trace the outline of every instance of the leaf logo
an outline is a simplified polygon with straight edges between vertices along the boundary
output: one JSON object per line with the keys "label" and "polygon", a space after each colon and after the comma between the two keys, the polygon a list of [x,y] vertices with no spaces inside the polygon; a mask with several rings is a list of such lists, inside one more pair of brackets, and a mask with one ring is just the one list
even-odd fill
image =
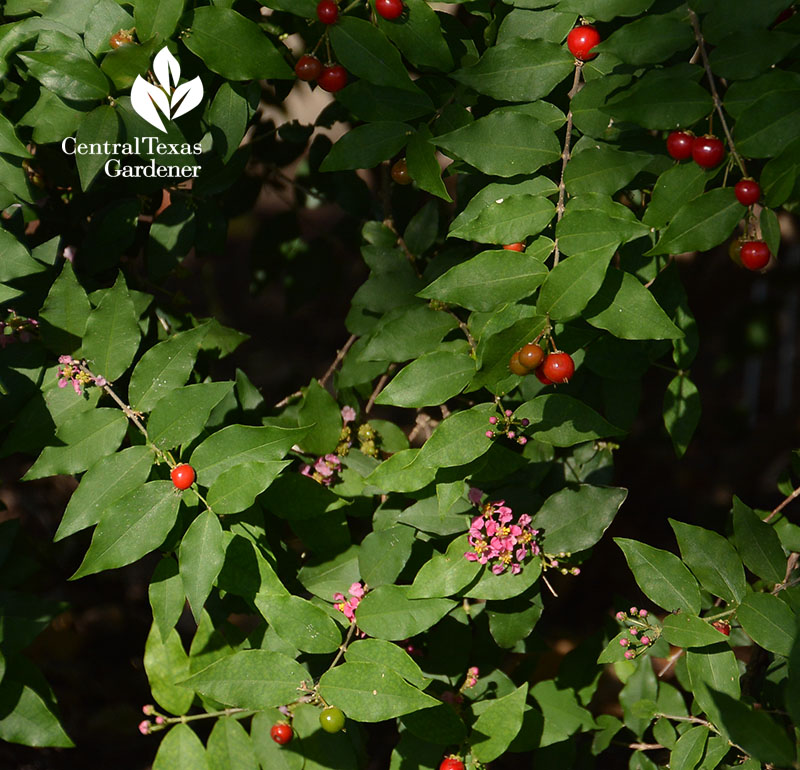
{"label": "leaf logo", "polygon": [[131,92],[131,104],[136,113],[153,126],[163,132],[167,131],[159,111],[168,119],[173,120],[187,113],[196,107],[202,99],[204,92],[203,86],[199,76],[188,82],[178,85],[180,78],[180,64],[165,46],[153,59],[153,71],[160,86],[152,84],[139,75],[134,82]]}

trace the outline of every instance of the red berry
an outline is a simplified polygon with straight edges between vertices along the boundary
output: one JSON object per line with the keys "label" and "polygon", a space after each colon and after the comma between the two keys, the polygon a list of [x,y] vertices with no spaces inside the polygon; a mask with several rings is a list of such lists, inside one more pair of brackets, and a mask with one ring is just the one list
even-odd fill
{"label": "red berry", "polygon": [[318,78],[318,83],[320,87],[329,92],[336,92],[344,88],[347,82],[347,71],[343,66],[336,64],[324,68],[321,75]]}
{"label": "red berry", "polygon": [[126,45],[134,44],[134,39],[131,31],[120,29],[119,31],[111,35],[109,40],[109,44],[112,49],[117,49]]}
{"label": "red berry", "polygon": [[561,384],[566,383],[570,380],[574,373],[574,363],[570,355],[559,351],[548,355],[542,366],[544,376],[554,384]]}
{"label": "red berry", "polygon": [[175,487],[181,490],[187,489],[195,482],[195,472],[192,466],[188,464],[181,464],[174,467],[171,471],[171,478]]}
{"label": "red berry", "polygon": [[518,360],[523,366],[530,370],[537,369],[541,364],[545,356],[544,350],[537,343],[528,343],[519,350],[518,355]]}
{"label": "red berry", "polygon": [[404,8],[402,0],[375,0],[375,5],[377,13],[383,18],[387,20],[392,20],[396,19],[402,15]]}
{"label": "red berry", "polygon": [[571,30],[567,38],[567,44],[568,48],[575,58],[581,61],[586,61],[595,58],[596,53],[591,53],[591,49],[601,42],[601,38],[595,27],[588,25],[582,25]]}
{"label": "red berry", "polygon": [[692,146],[692,157],[695,163],[704,168],[713,168],[720,164],[724,158],[725,154],[724,145],[720,139],[712,135],[705,135],[695,139]]}
{"label": "red berry", "polygon": [[736,183],[734,190],[736,197],[741,204],[745,206],[749,206],[755,203],[759,200],[761,192],[760,184],[751,179],[743,179]]}
{"label": "red berry", "polygon": [[519,376],[524,376],[530,373],[530,369],[522,364],[519,357],[520,355],[520,351],[516,351],[512,356],[509,362],[509,368],[512,373]]}
{"label": "red berry", "polygon": [[731,635],[730,634],[730,624],[726,621],[716,621],[711,625],[721,633],[727,636]]}
{"label": "red berry", "polygon": [[526,243],[519,242],[515,243],[509,244],[503,246],[503,249],[508,250],[519,252],[524,251],[526,247],[525,244]]}
{"label": "red berry", "polygon": [[743,243],[740,252],[740,258],[743,266],[750,270],[755,271],[760,270],[768,264],[771,255],[767,244],[763,241],[748,241]]}
{"label": "red berry", "polygon": [[464,770],[465,766],[462,760],[458,757],[454,756],[450,756],[443,759],[439,766],[439,770]]}
{"label": "red berry", "polygon": [[299,80],[306,81],[312,81],[318,79],[323,70],[323,66],[319,59],[312,55],[302,55],[295,65],[295,73]]}
{"label": "red berry", "polygon": [[690,133],[682,131],[673,131],[668,136],[666,143],[666,148],[669,155],[676,160],[689,160],[692,156],[692,148],[695,140],[694,136]]}
{"label": "red berry", "polygon": [[293,737],[293,730],[291,726],[284,722],[280,722],[273,725],[270,731],[270,735],[273,741],[274,741],[280,745],[284,745],[290,742]]}
{"label": "red berry", "polygon": [[318,19],[324,24],[328,25],[333,24],[337,21],[339,13],[338,5],[332,0],[320,0],[317,6],[316,11]]}
{"label": "red berry", "polygon": [[538,380],[545,386],[554,384],[555,383],[545,375],[543,370],[543,366],[540,366],[533,371]]}
{"label": "red berry", "polygon": [[401,158],[392,165],[391,172],[391,178],[398,184],[403,185],[407,185],[411,183],[412,179],[408,171],[406,159]]}

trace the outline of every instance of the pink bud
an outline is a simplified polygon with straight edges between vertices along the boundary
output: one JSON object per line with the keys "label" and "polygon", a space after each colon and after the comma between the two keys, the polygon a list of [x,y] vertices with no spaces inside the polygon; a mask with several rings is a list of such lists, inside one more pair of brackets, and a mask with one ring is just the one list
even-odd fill
{"label": "pink bud", "polygon": [[646,617],[648,613],[646,609],[640,609],[639,614],[640,617]]}
{"label": "pink bud", "polygon": [[622,637],[619,641],[620,646],[626,647],[629,643],[629,639]]}
{"label": "pink bud", "polygon": [[632,636],[634,636],[638,635],[638,629],[636,628],[631,628],[630,627],[629,632]]}
{"label": "pink bud", "polygon": [[154,712],[154,706],[151,704],[146,704],[142,706],[142,710],[143,714],[148,715],[148,716],[153,714]]}
{"label": "pink bud", "polygon": [[508,409],[506,409],[504,413],[505,415],[505,416],[509,417],[513,414],[512,410]]}
{"label": "pink bud", "polygon": [[640,640],[643,645],[649,645],[651,641],[649,637],[645,636],[642,636]]}
{"label": "pink bud", "polygon": [[520,445],[524,445],[527,444],[528,439],[526,437],[522,436],[523,437],[518,438],[518,442]]}
{"label": "pink bud", "polygon": [[148,720],[144,720],[139,723],[138,727],[139,731],[142,735],[148,735],[150,732],[151,724]]}
{"label": "pink bud", "polygon": [[637,615],[638,613],[638,609],[635,607],[631,607],[629,611],[631,615]]}
{"label": "pink bud", "polygon": [[492,438],[494,434],[493,431],[489,430],[487,430],[485,435],[486,435],[487,438]]}
{"label": "pink bud", "polygon": [[514,431],[508,431],[508,435],[507,433],[509,439],[513,439],[517,436],[516,435]]}
{"label": "pink bud", "polygon": [[493,416],[489,417],[489,422],[490,424],[495,425],[497,422],[497,418],[496,416]]}
{"label": "pink bud", "polygon": [[155,719],[155,723],[158,725],[160,725],[164,724],[165,721],[163,717],[161,716],[157,716]]}
{"label": "pink bud", "polygon": [[617,612],[615,616],[618,621],[624,621],[626,616],[624,612],[620,611],[618,612]]}
{"label": "pink bud", "polygon": [[628,650],[630,651],[628,651],[624,653],[624,657],[629,660],[633,659],[635,655],[633,651]]}

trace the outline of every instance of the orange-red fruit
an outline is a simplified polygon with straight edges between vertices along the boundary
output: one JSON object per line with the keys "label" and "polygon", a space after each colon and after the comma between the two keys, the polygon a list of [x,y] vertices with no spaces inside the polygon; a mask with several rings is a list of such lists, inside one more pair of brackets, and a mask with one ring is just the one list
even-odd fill
{"label": "orange-red fruit", "polygon": [[740,252],[740,257],[742,265],[746,268],[753,271],[761,270],[768,264],[771,255],[767,244],[763,241],[748,241],[743,243]]}
{"label": "orange-red fruit", "polygon": [[465,766],[462,760],[454,755],[443,759],[439,766],[439,770],[464,770]]}
{"label": "orange-red fruit", "polygon": [[337,21],[339,13],[338,5],[332,0],[320,0],[316,8],[317,18],[324,24],[328,25],[333,24]]}
{"label": "orange-red fruit", "polygon": [[387,20],[394,20],[400,17],[403,13],[404,7],[402,0],[375,0],[375,5],[377,13],[383,18]]}
{"label": "orange-red fruit", "polygon": [[293,737],[293,730],[291,726],[284,722],[279,722],[272,726],[270,733],[271,739],[280,745],[285,745],[291,741]]}
{"label": "orange-red fruit", "polygon": [[119,31],[111,35],[109,40],[109,44],[112,49],[117,49],[123,46],[133,44],[134,40],[131,32],[120,29]]}
{"label": "orange-red fruit", "polygon": [[520,360],[520,351],[516,351],[512,356],[509,362],[509,368],[512,373],[519,376],[524,376],[530,373],[530,369],[523,365]]}
{"label": "orange-red fruit", "polygon": [[692,149],[695,138],[691,133],[682,131],[672,131],[668,136],[666,143],[666,148],[669,155],[676,160],[689,160],[692,156]]}
{"label": "orange-red fruit", "polygon": [[504,245],[502,249],[509,250],[519,252],[525,251],[526,245],[522,242],[513,243]]}
{"label": "orange-red fruit", "polygon": [[730,624],[726,621],[715,621],[712,626],[721,633],[727,636],[731,635],[730,634]]}
{"label": "orange-red fruit", "polygon": [[566,383],[570,380],[574,373],[575,366],[573,360],[569,354],[558,351],[553,353],[549,354],[542,365],[542,372],[546,378],[555,384],[562,384]]}
{"label": "orange-red fruit", "polygon": [[718,137],[711,135],[705,135],[694,139],[692,146],[692,157],[695,163],[704,168],[713,168],[720,164],[724,158],[725,154],[724,146],[722,142]]}
{"label": "orange-red fruit", "polygon": [[537,379],[545,386],[554,384],[555,383],[545,375],[543,370],[543,366],[539,366],[538,368],[533,371]]}
{"label": "orange-red fruit", "polygon": [[181,464],[174,467],[171,471],[171,479],[175,487],[181,490],[187,489],[195,482],[195,472],[192,466],[188,464]]}
{"label": "orange-red fruit", "polygon": [[398,184],[403,185],[407,185],[411,183],[412,179],[408,171],[407,162],[403,157],[393,164],[391,171],[391,178]]}
{"label": "orange-red fruit", "polygon": [[582,25],[571,30],[567,38],[567,44],[568,48],[575,58],[581,61],[586,61],[595,58],[596,53],[591,53],[591,49],[601,42],[601,38],[595,27],[591,25]]}
{"label": "orange-red fruit", "polygon": [[323,70],[323,66],[320,60],[312,55],[302,55],[295,65],[295,73],[299,80],[306,81],[312,81],[318,79]]}
{"label": "orange-red fruit", "polygon": [[759,184],[755,181],[751,179],[743,179],[736,183],[734,190],[737,199],[743,206],[749,206],[758,202],[761,194],[761,189]]}
{"label": "orange-red fruit", "polygon": [[525,367],[530,370],[537,369],[542,363],[545,357],[545,353],[541,346],[535,343],[528,343],[519,350],[518,355],[519,362]]}
{"label": "orange-red fruit", "polygon": [[342,89],[347,83],[347,71],[343,66],[336,64],[324,68],[317,80],[320,87],[329,92],[334,93]]}

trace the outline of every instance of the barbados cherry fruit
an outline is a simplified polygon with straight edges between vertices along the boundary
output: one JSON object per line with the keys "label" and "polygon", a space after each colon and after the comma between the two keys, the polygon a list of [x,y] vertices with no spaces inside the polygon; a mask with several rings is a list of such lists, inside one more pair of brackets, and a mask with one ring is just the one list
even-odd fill
{"label": "barbados cherry fruit", "polygon": [[180,464],[171,469],[171,479],[175,487],[181,490],[186,490],[195,482],[195,472],[192,466],[188,464]]}
{"label": "barbados cherry fruit", "polygon": [[394,20],[402,15],[404,8],[402,0],[375,0],[375,5],[378,15],[387,20]]}
{"label": "barbados cherry fruit", "polygon": [[718,631],[726,636],[730,636],[730,625],[727,621],[722,620],[716,621],[711,625]]}
{"label": "barbados cherry fruit", "polygon": [[751,179],[743,179],[736,183],[734,190],[737,199],[742,205],[749,206],[758,202],[761,194],[761,189],[758,183]]}
{"label": "barbados cherry fruit", "polygon": [[292,727],[288,724],[284,722],[280,722],[273,725],[270,731],[270,735],[271,739],[280,745],[285,745],[291,741],[294,735]]}
{"label": "barbados cherry fruit", "polygon": [[522,242],[513,243],[504,245],[502,249],[509,250],[519,252],[525,251],[526,245]]}
{"label": "barbados cherry fruit", "polygon": [[439,770],[465,770],[465,766],[462,760],[457,756],[450,756],[443,759],[439,766]]}
{"label": "barbados cherry fruit", "polygon": [[543,366],[539,366],[538,368],[534,370],[534,374],[541,383],[546,386],[555,384],[545,375],[543,371]]}
{"label": "barbados cherry fruit", "polygon": [[333,24],[337,21],[339,13],[338,5],[332,0],[320,0],[316,8],[317,18],[324,24],[329,25]]}
{"label": "barbados cherry fruit", "polygon": [[312,55],[302,55],[295,65],[295,71],[297,78],[303,81],[312,81],[318,79],[323,70],[323,66],[319,59]]}
{"label": "barbados cherry fruit", "polygon": [[134,39],[130,30],[126,30],[120,29],[119,31],[111,35],[109,40],[109,44],[112,49],[117,49],[126,45],[134,44]]}
{"label": "barbados cherry fruit", "polygon": [[516,351],[512,356],[509,362],[509,368],[512,373],[519,376],[524,376],[530,373],[530,369],[522,364],[520,360],[520,351]]}
{"label": "barbados cherry fruit", "polygon": [[518,355],[518,359],[521,364],[529,370],[537,369],[542,363],[545,357],[544,351],[541,346],[535,343],[528,343],[519,350]]}
{"label": "barbados cherry fruit", "polygon": [[771,255],[767,244],[763,241],[747,241],[742,244],[740,251],[740,257],[742,265],[746,268],[753,271],[761,270],[768,264]]}
{"label": "barbados cherry fruit", "polygon": [[676,160],[689,160],[692,156],[692,149],[695,139],[692,134],[684,131],[677,130],[671,132],[668,136],[666,142],[666,148],[669,155]]}
{"label": "barbados cherry fruit", "polygon": [[403,185],[407,185],[411,183],[412,179],[408,171],[407,162],[403,157],[393,164],[391,171],[391,178],[398,184]]}
{"label": "barbados cherry fruit", "polygon": [[347,82],[347,70],[341,65],[335,64],[324,68],[321,74],[317,79],[319,86],[329,92],[334,93],[344,88]]}
{"label": "barbados cherry fruit", "polygon": [[712,135],[705,135],[695,139],[692,145],[692,157],[695,163],[704,168],[713,168],[720,164],[724,158],[725,154],[724,145],[720,139]]}
{"label": "barbados cherry fruit", "polygon": [[590,25],[582,25],[571,30],[567,38],[567,45],[569,50],[575,58],[581,61],[587,61],[594,58],[598,54],[590,52],[592,48],[601,42],[601,38],[595,27]]}
{"label": "barbados cherry fruit", "polygon": [[569,354],[558,351],[548,355],[542,365],[542,372],[544,376],[554,384],[562,384],[566,383],[570,380],[574,373],[575,366],[573,360]]}
{"label": "barbados cherry fruit", "polygon": [[345,718],[343,712],[336,707],[326,707],[320,714],[319,718],[322,729],[329,733],[335,733],[341,731],[345,723]]}

